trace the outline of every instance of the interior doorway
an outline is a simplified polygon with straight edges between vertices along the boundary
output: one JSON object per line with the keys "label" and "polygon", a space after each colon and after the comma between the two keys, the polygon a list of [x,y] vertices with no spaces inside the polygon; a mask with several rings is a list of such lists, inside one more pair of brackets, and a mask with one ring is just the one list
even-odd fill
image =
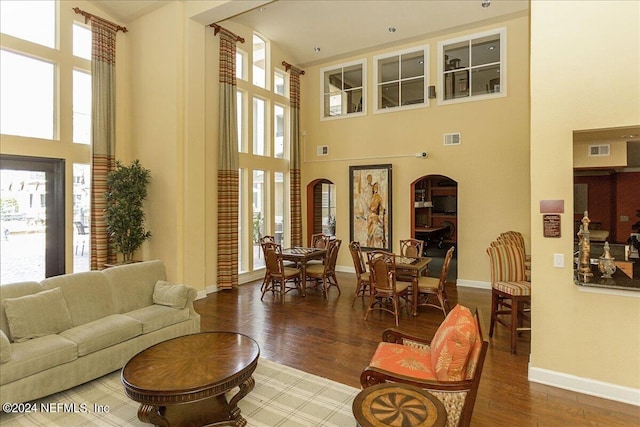
{"label": "interior doorway", "polygon": [[0,225],[2,244],[2,252],[0,272],[1,284],[23,281],[39,281],[47,277],[64,274],[65,270],[64,197],[64,160],[10,155],[0,155],[1,209]]}
{"label": "interior doorway", "polygon": [[335,185],[330,181],[326,179],[318,179],[308,184],[307,189],[307,242],[311,242],[311,235],[322,233],[332,236],[336,236],[336,192]]}

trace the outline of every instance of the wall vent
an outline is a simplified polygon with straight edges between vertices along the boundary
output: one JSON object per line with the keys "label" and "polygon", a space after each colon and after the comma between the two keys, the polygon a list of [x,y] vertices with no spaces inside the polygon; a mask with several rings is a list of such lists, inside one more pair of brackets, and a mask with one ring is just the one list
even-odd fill
{"label": "wall vent", "polygon": [[324,145],[325,146],[317,146],[317,155],[320,156],[327,156],[329,152],[328,146]]}
{"label": "wall vent", "polygon": [[459,145],[461,142],[461,134],[459,133],[447,133],[449,134],[444,134],[444,144],[445,146],[450,145]]}
{"label": "wall vent", "polygon": [[589,148],[589,152],[588,154],[590,157],[595,156],[609,156],[610,154],[610,144],[603,144],[599,145],[590,145]]}

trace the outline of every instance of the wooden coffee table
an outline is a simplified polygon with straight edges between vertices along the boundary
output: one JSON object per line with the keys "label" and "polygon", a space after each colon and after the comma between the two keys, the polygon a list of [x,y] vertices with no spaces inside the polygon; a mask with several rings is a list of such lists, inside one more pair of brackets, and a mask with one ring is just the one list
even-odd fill
{"label": "wooden coffee table", "polygon": [[[157,344],[141,352],[128,361],[122,370],[121,378],[126,394],[133,400],[141,404],[137,415],[141,421],[161,426],[181,425],[185,426],[222,425],[245,426],[247,422],[241,415],[237,403],[253,389],[255,384],[252,374],[256,368],[260,352],[258,344],[250,337],[235,332],[208,332],[179,337]],[[228,402],[224,394],[239,386],[239,390]]]}
{"label": "wooden coffee table", "polygon": [[411,385],[399,383],[381,383],[364,389],[354,399],[352,407],[358,426],[363,427],[393,426],[400,427],[408,426],[415,427],[445,427],[447,416],[444,406],[437,398],[427,391]]}

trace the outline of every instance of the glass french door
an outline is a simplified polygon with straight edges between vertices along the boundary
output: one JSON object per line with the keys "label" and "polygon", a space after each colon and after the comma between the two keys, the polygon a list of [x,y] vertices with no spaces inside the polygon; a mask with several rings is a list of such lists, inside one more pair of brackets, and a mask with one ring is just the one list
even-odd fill
{"label": "glass french door", "polygon": [[65,273],[64,206],[64,160],[6,155],[0,155],[0,238],[1,242],[0,253],[0,284],[24,281],[39,281],[45,278]]}

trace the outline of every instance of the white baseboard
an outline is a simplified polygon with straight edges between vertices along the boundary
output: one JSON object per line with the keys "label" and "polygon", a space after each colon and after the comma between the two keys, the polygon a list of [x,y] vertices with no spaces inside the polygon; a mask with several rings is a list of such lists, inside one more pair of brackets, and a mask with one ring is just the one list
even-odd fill
{"label": "white baseboard", "polygon": [[461,279],[457,279],[456,283],[458,287],[465,287],[483,289],[491,290],[491,284],[488,282],[481,281],[477,281]]}
{"label": "white baseboard", "polygon": [[539,383],[584,394],[598,397],[620,402],[637,406],[640,406],[640,389],[636,389],[632,388],[604,382],[540,368],[529,366],[528,373],[528,379],[533,382]]}

